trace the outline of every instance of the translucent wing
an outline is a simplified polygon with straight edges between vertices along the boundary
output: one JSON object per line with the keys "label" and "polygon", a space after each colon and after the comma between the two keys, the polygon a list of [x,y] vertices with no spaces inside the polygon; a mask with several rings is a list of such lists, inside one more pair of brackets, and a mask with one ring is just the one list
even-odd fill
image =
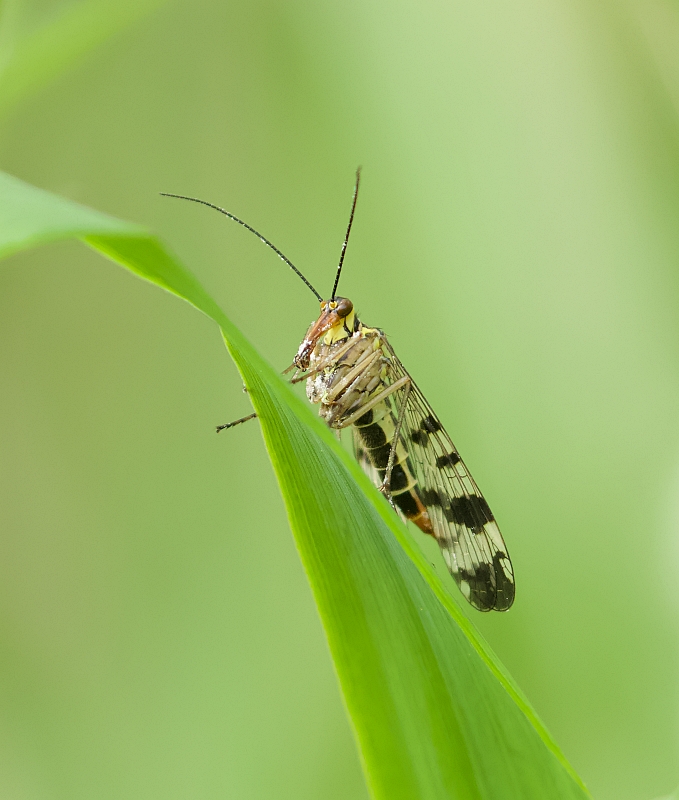
{"label": "translucent wing", "polygon": [[[515,593],[513,568],[503,539],[488,505],[459,455],[458,451],[429,404],[412,380],[400,432],[400,439],[408,455],[408,468],[417,480],[416,491],[427,510],[434,533],[448,568],[466,599],[479,611],[506,610],[512,605]],[[383,351],[388,358],[386,387],[408,374],[386,339],[382,336]],[[356,456],[377,486],[381,480],[363,450],[358,436],[354,435]],[[396,421],[401,410],[406,389],[401,389],[385,398]]]}

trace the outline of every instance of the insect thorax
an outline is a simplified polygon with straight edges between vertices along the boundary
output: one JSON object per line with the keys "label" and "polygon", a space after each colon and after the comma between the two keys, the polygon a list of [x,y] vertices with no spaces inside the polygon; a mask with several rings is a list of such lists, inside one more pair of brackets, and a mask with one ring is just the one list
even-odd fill
{"label": "insect thorax", "polygon": [[385,371],[382,349],[382,336],[379,330],[360,325],[353,335],[328,343],[322,340],[316,345],[310,360],[310,371],[326,364],[320,371],[308,378],[306,388],[307,397],[313,403],[320,403],[319,414],[330,427],[340,427],[343,419],[367,402],[370,397],[382,387]]}

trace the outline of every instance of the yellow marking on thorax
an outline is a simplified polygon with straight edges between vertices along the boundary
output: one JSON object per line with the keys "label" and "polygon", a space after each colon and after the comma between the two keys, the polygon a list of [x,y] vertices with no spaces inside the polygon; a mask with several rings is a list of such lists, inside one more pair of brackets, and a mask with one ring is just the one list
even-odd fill
{"label": "yellow marking on thorax", "polygon": [[346,328],[351,332],[353,332],[355,321],[355,312],[353,311],[345,318],[328,330],[325,334],[323,339],[324,345],[330,345],[347,338],[352,334],[347,332]]}

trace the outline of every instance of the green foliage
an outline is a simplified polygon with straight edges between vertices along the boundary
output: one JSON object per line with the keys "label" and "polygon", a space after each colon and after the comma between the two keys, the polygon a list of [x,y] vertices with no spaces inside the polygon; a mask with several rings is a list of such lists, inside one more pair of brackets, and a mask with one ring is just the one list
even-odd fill
{"label": "green foliage", "polygon": [[0,251],[4,255],[48,241],[75,236],[141,277],[187,300],[219,325],[260,418],[266,442],[285,499],[291,526],[320,610],[339,678],[363,755],[368,782],[376,798],[478,799],[583,798],[589,796],[519,691],[453,601],[425,558],[413,547],[393,512],[324,426],[254,350],[195,279],[153,238],[137,227],[63,200],[3,174],[0,179]]}
{"label": "green foliage", "polygon": [[117,31],[162,4],[166,0],[122,0],[116,3],[103,3],[98,0],[83,0],[66,5],[58,4],[36,19],[35,11],[19,0],[4,0],[0,20],[0,116],[26,97],[47,85]]}
{"label": "green foliage", "polygon": [[[360,306],[362,319],[383,327],[453,435],[502,524],[516,566],[519,594],[510,615],[474,616],[598,799],[633,800],[663,795],[676,784],[679,569],[677,560],[679,355],[679,137],[679,11],[671,0],[596,3],[350,2],[173,3],[121,34],[158,0],[3,0],[0,7],[0,143],[4,169],[57,194],[52,196],[3,176],[2,256],[57,238],[80,236],[130,269],[195,302],[225,325],[218,308],[141,229],[58,199],[60,194],[161,230],[271,363],[285,366],[313,312],[303,288],[257,242],[202,213],[153,199],[162,190],[193,194],[226,205],[269,235],[319,287],[333,276],[355,166],[363,163],[365,180],[342,289]],[[0,557],[3,739],[0,794],[24,800],[111,798],[364,798],[365,788],[316,611],[288,531],[256,423],[217,438],[212,427],[247,412],[247,401],[209,321],[173,299],[102,265],[92,251],[64,242],[5,260],[0,295],[3,439]],[[415,744],[443,733],[462,745],[445,759],[464,785],[487,768],[503,772],[505,734],[537,744],[525,770],[560,761],[534,718],[363,477],[308,409],[225,327],[259,411],[362,745],[370,753],[372,728],[384,723],[386,697],[410,693],[413,672],[429,680],[419,696],[432,727]],[[417,663],[403,666],[404,653],[373,651],[386,673],[378,682],[357,655],[376,628],[381,646],[420,636]],[[307,464],[319,464],[345,496],[296,497]],[[351,629],[338,635],[336,571],[356,581]],[[303,513],[321,506],[339,524],[309,531]],[[472,723],[500,718],[477,747],[465,712],[474,704]],[[388,764],[416,781],[420,762],[393,758]],[[332,565],[332,575],[321,570],[336,543],[356,545]],[[382,717],[361,714],[364,694],[382,704]],[[392,710],[388,735],[410,726]],[[387,562],[399,569],[386,582],[376,577]],[[429,706],[451,684],[437,717]],[[422,589],[428,603],[409,602]]]}

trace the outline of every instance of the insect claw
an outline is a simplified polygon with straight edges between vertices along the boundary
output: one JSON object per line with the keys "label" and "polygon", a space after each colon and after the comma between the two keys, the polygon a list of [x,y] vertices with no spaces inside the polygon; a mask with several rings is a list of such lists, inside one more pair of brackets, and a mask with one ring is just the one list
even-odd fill
{"label": "insect claw", "polygon": [[398,513],[398,510],[395,504],[391,495],[387,495],[387,498],[392,508]]}
{"label": "insect claw", "polygon": [[384,482],[378,487],[378,489],[382,495],[383,494],[389,502],[392,507],[396,511],[396,507],[390,492],[390,486]]}

